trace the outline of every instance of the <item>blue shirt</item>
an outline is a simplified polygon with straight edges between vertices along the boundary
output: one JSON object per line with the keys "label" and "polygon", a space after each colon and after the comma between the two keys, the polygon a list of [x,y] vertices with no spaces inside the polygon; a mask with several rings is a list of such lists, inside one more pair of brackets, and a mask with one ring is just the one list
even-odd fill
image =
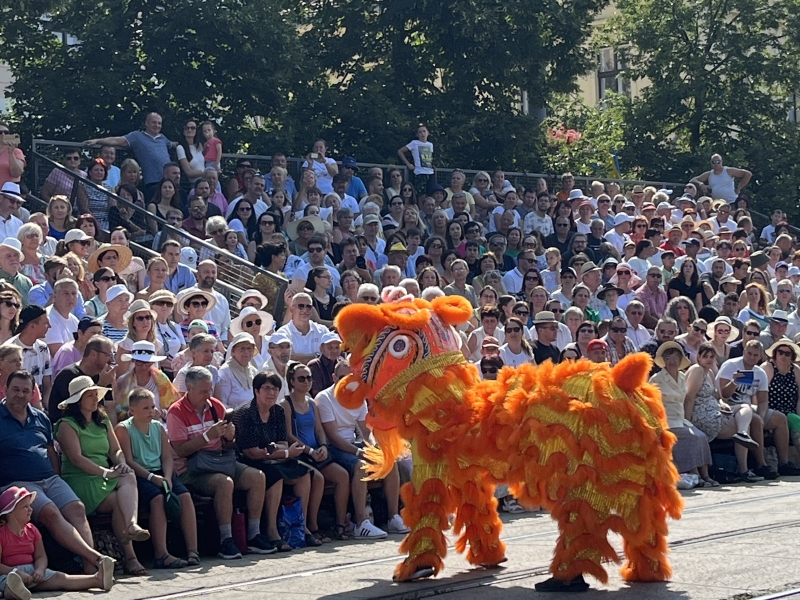
{"label": "blue shirt", "polygon": [[8,411],[4,399],[0,404],[0,439],[4,441],[0,445],[0,488],[17,481],[28,482],[40,481],[55,475],[48,453],[48,447],[53,447],[52,423],[43,412],[28,405],[26,422],[23,424]]}
{"label": "blue shirt", "polygon": [[[182,264],[179,264],[174,274],[169,274],[164,284],[166,289],[176,295],[182,290],[197,285],[197,281],[194,275],[188,267]],[[149,276],[145,276],[145,286],[149,286]]]}
{"label": "blue shirt", "polygon": [[[298,192],[296,185],[294,181],[291,177],[287,177],[286,181],[284,185],[284,189],[289,196],[289,200],[293,200]],[[271,177],[271,174],[267,174],[265,177],[265,189],[271,197],[274,187]]]}
{"label": "blue shirt", "polygon": [[145,185],[157,183],[163,178],[163,170],[165,165],[171,162],[169,152],[173,143],[162,134],[153,137],[144,131],[134,131],[124,136],[135,155],[142,169],[143,181]]}
{"label": "blue shirt", "polygon": [[[34,304],[42,307],[46,307],[52,296],[54,291],[52,285],[46,281],[44,283],[33,286],[30,291],[28,296],[30,304]],[[78,300],[75,308],[71,312],[79,319],[87,315],[84,305],[84,301],[80,292],[78,292]]]}
{"label": "blue shirt", "polygon": [[347,194],[358,200],[367,195],[367,191],[363,182],[358,176],[353,176],[350,181],[348,187],[346,191]]}

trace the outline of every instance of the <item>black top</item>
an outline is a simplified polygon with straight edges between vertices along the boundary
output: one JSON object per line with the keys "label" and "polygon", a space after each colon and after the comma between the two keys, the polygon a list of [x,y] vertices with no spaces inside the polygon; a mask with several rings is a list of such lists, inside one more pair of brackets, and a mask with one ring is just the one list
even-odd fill
{"label": "black top", "polygon": [[232,419],[236,429],[236,449],[240,453],[249,448],[260,448],[265,449],[272,443],[283,442],[287,441],[285,414],[282,407],[276,404],[270,408],[269,418],[266,423],[261,420],[256,401],[252,400],[249,404],[242,405],[234,411]]}
{"label": "black top", "polygon": [[545,360],[550,360],[555,364],[559,363],[560,352],[554,344],[546,345],[542,344],[537,340],[530,343],[533,351],[533,357],[537,365],[541,365]]}
{"label": "black top", "polygon": [[[62,411],[58,409],[58,404],[64,400],[71,396],[69,389],[69,384],[76,378],[80,376],[87,375],[79,367],[79,363],[76,363],[61,370],[55,378],[52,387],[47,408],[48,415],[53,424],[63,416]],[[112,392],[108,391],[104,400],[112,401]],[[90,377],[96,385],[99,380],[99,375]]]}
{"label": "black top", "polygon": [[703,292],[703,285],[699,282],[695,285],[691,286],[686,284],[684,280],[674,276],[670,281],[668,286],[668,290],[673,290],[678,291],[679,295],[687,297],[692,303],[694,303],[696,296]]}

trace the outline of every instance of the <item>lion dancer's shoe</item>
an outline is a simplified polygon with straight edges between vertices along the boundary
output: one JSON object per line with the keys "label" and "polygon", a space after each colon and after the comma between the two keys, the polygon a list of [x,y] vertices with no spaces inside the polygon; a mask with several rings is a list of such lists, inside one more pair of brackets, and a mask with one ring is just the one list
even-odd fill
{"label": "lion dancer's shoe", "polygon": [[537,592],[583,592],[588,590],[590,586],[585,580],[583,576],[580,575],[570,580],[564,580],[553,577],[543,582],[536,583],[534,587]]}

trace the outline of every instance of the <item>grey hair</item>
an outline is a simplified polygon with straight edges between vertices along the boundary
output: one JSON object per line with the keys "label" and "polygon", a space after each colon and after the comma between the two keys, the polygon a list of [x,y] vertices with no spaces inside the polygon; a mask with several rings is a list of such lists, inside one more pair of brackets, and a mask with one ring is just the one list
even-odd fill
{"label": "grey hair", "polygon": [[209,231],[217,230],[220,228],[228,229],[228,224],[224,217],[217,215],[209,218],[206,224],[206,234],[210,235]]}
{"label": "grey hair", "polygon": [[196,386],[199,382],[213,382],[213,377],[210,371],[204,367],[190,367],[186,373],[185,382],[187,389]]}
{"label": "grey hair", "polygon": [[53,286],[53,292],[54,294],[62,287],[66,285],[71,285],[78,289],[78,284],[74,279],[68,278],[64,278],[57,280]]}
{"label": "grey hair", "polygon": [[207,343],[211,343],[216,345],[217,341],[215,337],[209,334],[202,333],[197,335],[191,340],[189,344],[189,348],[190,352],[196,351],[203,345]]}
{"label": "grey hair", "polygon": [[365,293],[371,293],[380,298],[380,293],[377,285],[370,283],[364,283],[359,286],[357,293],[357,297],[359,298]]}

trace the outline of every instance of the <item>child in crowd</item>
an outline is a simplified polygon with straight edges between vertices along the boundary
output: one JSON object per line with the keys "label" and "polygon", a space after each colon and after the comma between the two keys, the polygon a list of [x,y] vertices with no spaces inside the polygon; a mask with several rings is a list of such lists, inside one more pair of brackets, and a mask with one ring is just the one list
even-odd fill
{"label": "child in crowd", "polygon": [[217,132],[214,125],[211,121],[207,121],[202,124],[202,133],[206,141],[203,147],[203,154],[206,168],[214,168],[221,173],[221,168],[220,163],[223,150],[221,140],[216,137]]}
{"label": "child in crowd", "polygon": [[31,600],[31,587],[41,591],[76,591],[97,588],[108,591],[113,587],[113,560],[106,558],[100,561],[98,572],[93,575],[69,575],[47,569],[48,562],[41,535],[37,527],[30,522],[33,511],[32,504],[37,494],[22,487],[11,486],[0,495],[0,591],[7,600]]}
{"label": "child in crowd", "polygon": [[[130,394],[128,400],[130,417],[117,425],[115,430],[126,461],[136,474],[140,503],[150,505],[149,529],[155,552],[155,567],[161,569],[177,569],[187,566],[196,566],[200,564],[197,541],[197,527],[195,511],[191,496],[186,488],[174,474],[172,451],[166,431],[160,421],[154,418],[156,411],[154,394],[145,388],[136,388]],[[164,505],[166,493],[165,485],[179,498],[181,507],[180,522],[186,544],[188,560],[171,556],[167,549],[167,518]]]}

